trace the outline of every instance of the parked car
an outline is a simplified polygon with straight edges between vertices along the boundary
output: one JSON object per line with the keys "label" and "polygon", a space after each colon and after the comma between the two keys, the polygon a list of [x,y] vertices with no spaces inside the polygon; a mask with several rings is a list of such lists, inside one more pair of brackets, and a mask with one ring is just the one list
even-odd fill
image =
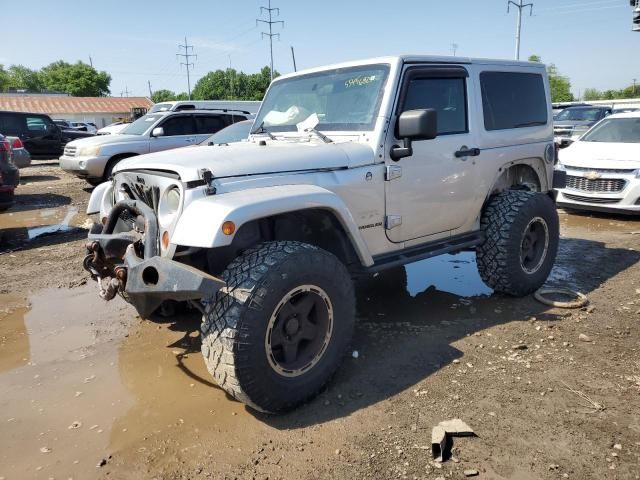
{"label": "parked car", "polygon": [[436,255],[475,249],[480,277],[494,291],[520,297],[534,292],[545,283],[554,263],[559,241],[559,221],[551,193],[552,185],[562,186],[564,172],[553,173],[554,150],[549,85],[544,64],[454,57],[398,56],[343,63],[278,77],[271,83],[255,121],[250,140],[216,147],[187,148],[130,158],[115,167],[113,178],[93,190],[86,213],[97,215],[97,227],[90,232],[84,264],[106,300],[120,296],[135,306],[143,319],[168,300],[188,301],[202,313],[202,353],[212,377],[227,393],[257,411],[282,412],[296,407],[320,391],[339,366],[353,334],[356,306],[352,276],[366,276]]}
{"label": "parked car", "polygon": [[0,211],[3,211],[11,207],[14,203],[14,192],[19,183],[19,171],[12,161],[12,151],[10,141],[0,133]]}
{"label": "parked car", "polygon": [[64,147],[69,141],[79,138],[94,137],[91,133],[68,129],[63,129],[54,123],[48,115],[22,112],[0,111],[0,133],[9,136],[15,136],[19,138],[32,157],[50,158],[59,156],[63,151]]}
{"label": "parked car", "polygon": [[71,124],[74,128],[82,131],[86,131],[93,134],[96,134],[98,129],[92,124],[87,122],[80,122],[72,121]]}
{"label": "parked car", "polygon": [[216,110],[242,113],[245,114],[255,114],[259,109],[261,101],[237,101],[217,100],[197,101],[189,100],[187,101],[168,101],[155,104],[147,113],[154,113],[166,111],[191,110]]}
{"label": "parked car", "polygon": [[59,127],[63,130],[79,130],[70,123],[72,122],[67,120],[61,119],[53,119],[53,122]]}
{"label": "parked car", "polygon": [[627,113],[640,111],[640,107],[614,107],[611,114]]}
{"label": "parked car", "polygon": [[603,120],[568,147],[559,152],[559,161],[556,168],[567,173],[566,187],[557,191],[557,204],[564,207],[588,210],[640,214],[640,112],[632,112],[612,115]]}
{"label": "parked car", "polygon": [[117,163],[127,157],[197,144],[234,122],[247,119],[247,115],[195,110],[171,111],[147,114],[130,124],[118,135],[101,135],[71,142],[64,148],[64,153],[60,158],[60,165],[62,169],[85,179],[92,184],[97,184],[110,177],[112,171]]}
{"label": "parked car", "polygon": [[568,139],[574,139],[585,133],[592,126],[611,113],[612,109],[610,106],[573,106],[565,109],[558,114],[554,120],[554,135],[556,138],[556,142],[563,146],[563,140]]}
{"label": "parked car", "polygon": [[96,131],[97,135],[102,135],[117,134],[122,132],[131,122],[116,122],[102,128]]}
{"label": "parked car", "polygon": [[10,141],[12,148],[12,159],[14,164],[19,168],[24,168],[30,166],[31,162],[31,157],[29,152],[24,147],[24,143],[19,139],[21,138],[10,136],[5,137]]}
{"label": "parked car", "polygon": [[554,122],[557,118],[558,114],[567,108],[571,107],[582,106],[591,106],[587,103],[565,102],[553,102],[552,107],[553,116]]}
{"label": "parked car", "polygon": [[253,124],[253,120],[244,120],[235,123],[224,128],[210,137],[201,142],[201,145],[210,145],[225,144],[242,141],[248,138]]}

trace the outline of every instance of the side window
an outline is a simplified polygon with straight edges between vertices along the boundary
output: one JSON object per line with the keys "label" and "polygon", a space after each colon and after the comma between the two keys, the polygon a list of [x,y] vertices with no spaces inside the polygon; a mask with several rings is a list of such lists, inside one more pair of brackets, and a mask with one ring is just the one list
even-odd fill
{"label": "side window", "polygon": [[35,133],[43,133],[47,131],[47,125],[43,117],[36,117],[26,116],[27,130]]}
{"label": "side window", "polygon": [[482,72],[480,76],[484,119],[484,123],[486,131],[520,128],[547,124],[547,103],[542,75],[537,74],[510,72]]}
{"label": "side window", "polygon": [[25,133],[25,126],[24,117],[19,114],[12,114],[0,114],[0,133],[7,135],[13,136],[13,135],[17,136],[21,135]]}
{"label": "side window", "polygon": [[227,125],[225,118],[220,115],[196,115],[195,119],[196,125],[196,130],[198,134],[212,134],[217,132],[223,128]]}
{"label": "side window", "polygon": [[416,78],[410,80],[407,90],[402,111],[431,108],[437,110],[438,126],[438,135],[464,133],[468,132],[466,90],[466,83],[465,78]]}
{"label": "side window", "polygon": [[164,130],[164,135],[167,136],[192,135],[195,134],[195,130],[193,121],[193,117],[189,115],[183,115],[181,116],[174,116],[168,119],[160,125]]}

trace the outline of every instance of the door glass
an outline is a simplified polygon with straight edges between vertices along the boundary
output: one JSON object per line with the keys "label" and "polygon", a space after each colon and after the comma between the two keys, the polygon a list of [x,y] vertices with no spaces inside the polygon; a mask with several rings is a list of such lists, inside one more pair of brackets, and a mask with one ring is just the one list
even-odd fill
{"label": "door glass", "polygon": [[438,130],[438,135],[464,133],[468,132],[467,121],[467,112],[465,82],[465,78],[417,78],[410,81],[402,111],[421,109],[433,109],[437,110]]}
{"label": "door glass", "polygon": [[164,122],[161,126],[164,130],[164,136],[192,135],[195,134],[195,130],[194,126],[193,119],[190,115],[186,116],[175,116],[170,118]]}
{"label": "door glass", "polygon": [[30,132],[37,133],[45,133],[47,130],[47,125],[45,121],[42,117],[31,117],[27,116],[26,119],[27,124],[27,128]]}
{"label": "door glass", "polygon": [[226,126],[225,122],[223,117],[219,115],[198,115],[195,117],[197,133],[200,134],[212,134],[217,132]]}
{"label": "door glass", "polygon": [[20,115],[7,114],[0,116],[0,132],[6,135],[20,135],[24,133],[24,118]]}

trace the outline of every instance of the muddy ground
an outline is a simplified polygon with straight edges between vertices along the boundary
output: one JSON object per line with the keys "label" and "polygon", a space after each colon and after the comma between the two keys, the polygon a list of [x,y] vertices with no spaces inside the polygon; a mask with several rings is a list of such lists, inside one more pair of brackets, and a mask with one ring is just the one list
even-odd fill
{"label": "muddy ground", "polygon": [[[198,317],[185,314],[171,320],[141,321],[124,301],[102,302],[81,268],[87,217],[83,215],[90,190],[85,183],[61,172],[54,160],[23,169],[16,207],[0,216],[0,479],[268,478],[273,479],[370,478],[465,478],[464,470],[476,470],[483,479],[640,479],[640,266],[640,221],[621,217],[560,212],[562,235],[560,255],[549,284],[577,289],[590,297],[588,309],[565,310],[546,307],[532,298],[516,299],[495,295],[480,283],[471,253],[420,262],[378,278],[372,290],[359,292],[358,325],[350,356],[330,384],[315,400],[287,415],[274,417],[254,413],[228,397],[212,383],[199,354]],[[458,417],[472,427],[478,436],[454,439],[452,457],[441,465],[431,461],[431,430],[439,421]]]}

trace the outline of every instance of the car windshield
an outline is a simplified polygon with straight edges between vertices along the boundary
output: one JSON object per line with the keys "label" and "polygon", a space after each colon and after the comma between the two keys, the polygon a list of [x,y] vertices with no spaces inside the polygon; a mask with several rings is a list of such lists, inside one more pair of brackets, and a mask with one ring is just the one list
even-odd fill
{"label": "car windshield", "polygon": [[134,135],[141,135],[149,129],[156,121],[160,119],[164,115],[158,114],[148,114],[141,117],[132,123],[120,133]]}
{"label": "car windshield", "polygon": [[248,138],[253,122],[254,121],[242,121],[231,125],[219,131],[200,143],[207,146],[209,143],[218,144],[237,142]]}
{"label": "car windshield", "polygon": [[600,142],[623,143],[640,143],[640,116],[633,118],[613,118],[604,120],[588,132],[579,140],[582,142]]}
{"label": "car windshield", "polygon": [[277,81],[271,86],[254,123],[258,129],[261,125],[268,132],[285,131],[297,131],[296,125],[316,114],[318,121],[315,129],[333,131],[370,130],[374,127],[389,70],[388,65],[369,65],[324,71]]}
{"label": "car windshield", "polygon": [[559,113],[556,118],[556,120],[561,121],[597,121],[602,115],[602,110],[597,108],[582,108],[578,109],[574,108],[567,108]]}

